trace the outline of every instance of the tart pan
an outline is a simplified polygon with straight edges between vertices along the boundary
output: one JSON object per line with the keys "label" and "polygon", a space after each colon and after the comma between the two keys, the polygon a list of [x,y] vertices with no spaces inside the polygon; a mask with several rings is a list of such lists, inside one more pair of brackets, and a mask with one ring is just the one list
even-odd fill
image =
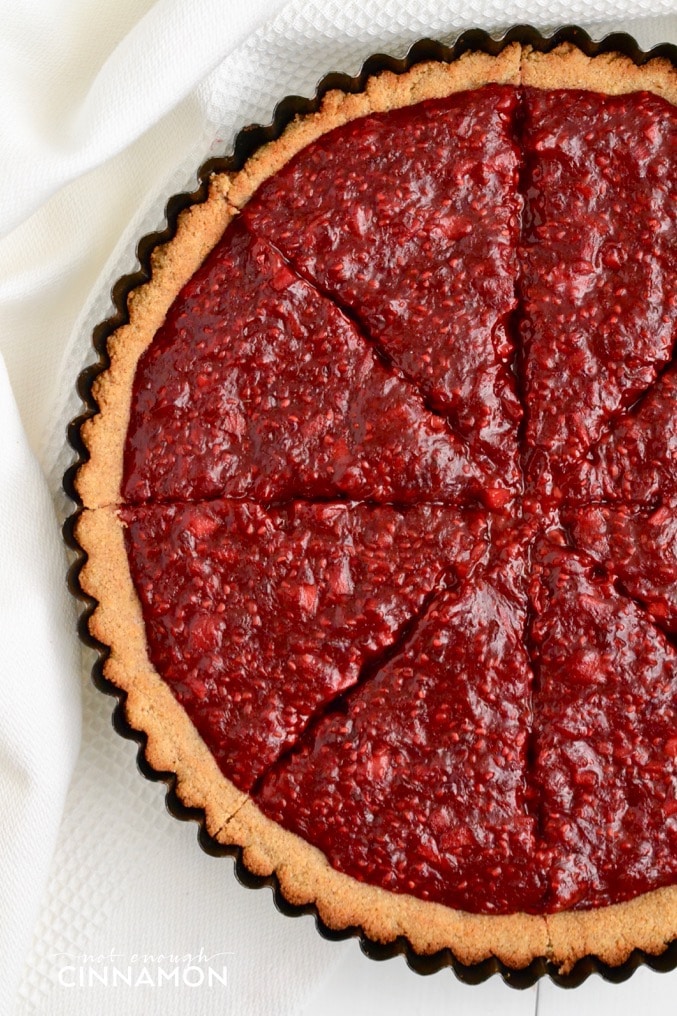
{"label": "tart pan", "polygon": [[514,988],[527,988],[546,976],[561,987],[576,987],[594,973],[613,983],[623,982],[642,964],[660,972],[677,969],[677,939],[658,957],[636,949],[623,964],[611,967],[593,956],[582,957],[567,974],[560,974],[556,966],[541,956],[524,969],[514,970],[494,957],[473,965],[462,964],[448,948],[431,955],[418,955],[403,936],[385,945],[369,939],[359,926],[335,931],[323,922],[314,904],[292,905],[285,899],[275,874],[264,878],[251,873],[242,860],[242,847],[220,844],[206,831],[204,810],[184,806],[176,791],[176,773],[155,770],[145,758],[146,734],[130,726],[125,711],[126,693],[111,683],[102,672],[110,648],[91,636],[87,623],[97,604],[80,586],[79,575],[86,556],[75,536],[75,524],[83,508],[73,482],[78,468],[89,456],[80,433],[82,424],[99,410],[91,389],[94,381],[109,365],[107,338],[128,320],[127,299],[131,291],[149,280],[151,255],[156,246],[166,243],[175,235],[179,214],[188,206],[206,201],[210,176],[215,173],[237,171],[260,146],[277,138],[296,115],[316,112],[325,93],[333,89],[356,93],[364,89],[367,78],[386,69],[398,74],[425,60],[453,61],[471,49],[497,56],[511,42],[524,43],[544,53],[565,42],[573,43],[589,56],[612,51],[623,53],[639,65],[661,56],[677,67],[677,45],[662,44],[645,53],[627,33],[613,33],[597,43],[578,26],[567,26],[546,37],[533,27],[519,25],[497,38],[478,28],[463,32],[451,46],[427,38],[417,41],[400,60],[384,54],[370,55],[356,76],[333,72],[322,78],[312,99],[290,95],[276,105],[271,124],[246,126],[236,136],[231,155],[208,159],[197,171],[198,189],[170,197],[166,207],[166,227],[143,237],[137,245],[138,270],[119,279],[110,292],[116,312],[94,329],[92,341],[98,359],[80,373],[76,387],[86,409],[68,425],[67,438],[77,457],[63,477],[64,492],[78,506],[64,524],[63,533],[73,561],[67,576],[68,589],[81,603],[78,631],[80,641],[97,652],[91,675],[96,688],[117,699],[112,718],[115,731],[138,744],[137,765],[145,779],[166,783],[166,806],[175,819],[198,822],[198,843],[208,855],[233,857],[235,874],[240,883],[249,888],[271,887],[276,908],[287,916],[313,915],[318,932],[329,941],[358,937],[363,954],[377,961],[403,954],[409,967],[419,974],[431,974],[449,966],[462,983],[478,984],[497,974]]}

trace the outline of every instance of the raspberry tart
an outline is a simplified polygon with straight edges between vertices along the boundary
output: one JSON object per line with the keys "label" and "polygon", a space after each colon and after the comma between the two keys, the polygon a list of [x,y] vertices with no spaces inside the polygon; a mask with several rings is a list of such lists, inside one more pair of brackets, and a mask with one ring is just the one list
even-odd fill
{"label": "raspberry tart", "polygon": [[617,53],[589,57],[569,43],[544,54],[512,42],[496,57],[479,52],[371,77],[361,93],[328,92],[318,112],[298,118],[236,171],[213,176],[207,200],[182,212],[174,239],[154,250],[151,280],[130,293],[129,318],[107,341],[110,363],[93,384],[98,410],[80,429],[90,457],[79,467],[77,539],[87,554],[79,584],[97,603],[89,629],[109,649],[104,674],[122,691],[130,724],[147,735],[146,757],[155,769],[176,773],[179,798],[204,811],[207,831],[220,843],[239,845],[250,872],[275,875],[290,903],[313,903],[330,928],[358,927],[378,943],[404,936],[419,955],[447,948],[465,965],[494,956],[513,969],[544,956],[564,972],[587,954],[618,965],[636,948],[659,954],[677,935],[677,493],[674,344],[677,336],[677,73],[665,59],[638,65]]}

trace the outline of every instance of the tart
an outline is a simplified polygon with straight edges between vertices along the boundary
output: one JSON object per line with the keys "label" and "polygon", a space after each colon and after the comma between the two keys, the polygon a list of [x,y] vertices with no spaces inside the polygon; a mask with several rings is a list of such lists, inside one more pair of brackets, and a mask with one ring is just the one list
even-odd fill
{"label": "tart", "polygon": [[235,172],[213,175],[207,199],[181,213],[174,238],[153,252],[151,279],[129,296],[129,321],[108,338],[109,365],[93,384],[98,410],[80,429],[89,457],[75,478],[82,505],[75,533],[87,556],[79,583],[97,602],[89,630],[108,648],[104,674],[125,693],[127,720],[147,735],[146,757],[155,769],[176,773],[180,800],[204,811],[207,830],[219,843],[239,845],[250,872],[276,875],[290,903],[313,903],[331,928],[358,926],[379,943],[403,936],[420,955],[448,948],[465,965],[494,956],[515,969],[544,956],[565,972],[587,954],[618,965],[636,948],[659,954],[677,935],[677,480],[673,350],[677,325],[677,72],[662,58],[639,66],[617,53],[588,57],[568,43],[544,54],[512,42],[497,57],[478,52],[371,77],[361,93],[328,92],[318,112],[298,118]]}

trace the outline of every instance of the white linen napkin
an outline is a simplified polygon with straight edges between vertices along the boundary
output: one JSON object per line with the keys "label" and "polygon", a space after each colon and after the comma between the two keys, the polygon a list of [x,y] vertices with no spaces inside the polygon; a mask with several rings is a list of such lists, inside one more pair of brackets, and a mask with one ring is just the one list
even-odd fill
{"label": "white linen napkin", "polygon": [[[583,23],[597,38],[610,30],[629,30],[645,46],[677,39],[676,5],[668,0],[485,0],[472,6],[437,0],[266,0],[119,0],[111,5],[86,0],[36,0],[21,4],[0,4],[0,291],[0,342],[26,435],[22,435],[5,375],[0,378],[0,458],[3,507],[0,666],[4,696],[0,720],[0,859],[0,1014],[184,1013],[190,1004],[204,1014],[228,1011],[240,1016],[305,1012],[441,1012],[456,1004],[465,1012],[535,1012],[536,992],[517,995],[496,981],[475,990],[456,984],[448,972],[428,980],[362,960],[355,944],[327,943],[318,936],[309,917],[293,922],[276,914],[268,892],[255,894],[236,885],[229,862],[205,857],[196,846],[194,832],[163,814],[162,788],[141,780],[134,770],[134,748],[110,729],[111,703],[90,685],[83,660],[83,745],[64,807],[78,740],[80,667],[74,661],[77,645],[64,587],[58,535],[44,481],[25,444],[36,452],[62,516],[69,510],[58,485],[71,454],[64,443],[65,424],[80,408],[73,382],[91,354],[91,329],[110,312],[111,282],[135,267],[134,240],[159,226],[168,195],[194,186],[196,166],[210,154],[227,151],[236,130],[250,121],[268,122],[276,100],[287,94],[312,94],[317,79],[330,69],[354,73],[372,51],[400,54],[424,34],[447,40],[474,24],[496,31],[523,21],[547,29],[563,23]],[[195,990],[188,986],[72,986],[73,978],[98,974],[111,951],[119,968],[139,970],[138,956],[150,957],[149,977],[157,976],[158,954],[189,955],[204,970],[204,955],[228,966],[228,984]],[[657,1009],[676,980],[643,974],[632,982]],[[610,1008],[610,987],[598,982],[577,997],[584,1013]],[[561,1004],[551,988],[543,988],[540,1012]]]}

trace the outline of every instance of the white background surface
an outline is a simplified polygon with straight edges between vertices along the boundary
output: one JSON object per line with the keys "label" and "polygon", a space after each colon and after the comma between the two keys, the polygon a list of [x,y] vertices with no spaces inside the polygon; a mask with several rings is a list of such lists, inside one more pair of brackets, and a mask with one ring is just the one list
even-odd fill
{"label": "white background surface", "polygon": [[[0,410],[17,435],[12,447],[0,446],[0,467],[17,481],[5,486],[4,520],[18,503],[28,507],[5,536],[0,604],[2,688],[21,721],[9,737],[0,724],[0,799],[10,820],[0,832],[0,972],[0,1013],[47,1016],[219,1013],[259,1016],[365,1014],[592,1014],[677,1011],[677,974],[659,975],[643,969],[620,987],[593,978],[573,993],[546,983],[522,993],[495,979],[476,988],[459,984],[449,969],[426,979],[409,972],[401,958],[378,964],[363,958],[356,942],[328,943],[317,934],[311,918],[288,919],[276,913],[269,890],[248,891],[235,882],[231,860],[206,857],[196,845],[194,825],[173,821],[163,808],[163,787],[143,781],[135,771],[135,747],[112,732],[110,700],[95,691],[77,664],[66,598],[61,593],[57,527],[26,451],[7,386],[0,385]],[[0,344],[28,440],[49,480],[59,514],[67,509],[57,490],[67,457],[63,425],[79,409],[72,382],[90,357],[91,328],[110,311],[110,283],[134,266],[134,240],[159,225],[167,196],[190,186],[195,167],[211,152],[223,152],[241,125],[269,120],[275,101],[286,94],[311,94],[318,77],[330,70],[357,71],[363,58],[377,49],[398,55],[423,34],[447,40],[476,23],[495,31],[526,20],[546,29],[562,23],[583,22],[595,36],[625,27],[646,46],[677,39],[677,22],[671,2],[491,2],[469,5],[420,0],[266,3],[125,0],[103,5],[90,0],[0,0],[0,243]],[[227,964],[228,987],[69,988],[58,980],[63,966],[102,967],[85,959],[115,953],[122,968],[134,954],[196,954],[202,951]],[[27,601],[40,633],[29,651],[22,625]],[[82,745],[63,810],[62,798],[77,750],[80,687],[83,723]],[[11,769],[37,729],[29,768]],[[22,569],[29,584],[17,600],[15,579]],[[29,541],[37,528],[45,543]]]}

